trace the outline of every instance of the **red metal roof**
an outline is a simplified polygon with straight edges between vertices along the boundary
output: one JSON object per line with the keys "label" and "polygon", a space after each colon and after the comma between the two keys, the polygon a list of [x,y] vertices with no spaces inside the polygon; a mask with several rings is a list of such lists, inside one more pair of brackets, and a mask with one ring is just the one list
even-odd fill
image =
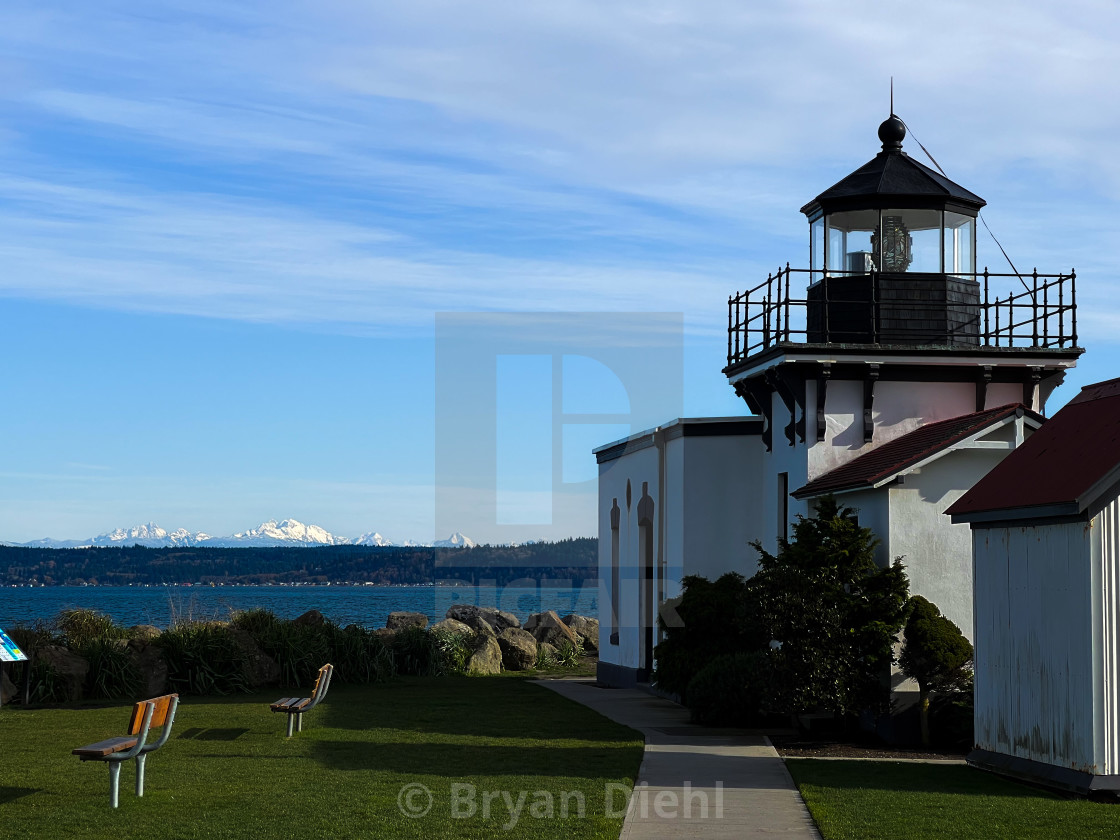
{"label": "red metal roof", "polygon": [[835,492],[870,488],[923,461],[936,453],[1020,412],[1034,420],[1036,425],[1044,422],[1044,418],[1019,404],[1010,404],[1004,406],[928,424],[888,442],[811,481],[791,494],[796,498],[807,498]]}
{"label": "red metal roof", "polygon": [[1077,397],[1059,411],[1021,447],[1013,452],[945,512],[952,515],[964,515],[1029,508],[1050,508],[1053,515],[1059,515],[1064,511],[1080,514],[1090,508],[1120,477],[1120,378],[1084,387]]}

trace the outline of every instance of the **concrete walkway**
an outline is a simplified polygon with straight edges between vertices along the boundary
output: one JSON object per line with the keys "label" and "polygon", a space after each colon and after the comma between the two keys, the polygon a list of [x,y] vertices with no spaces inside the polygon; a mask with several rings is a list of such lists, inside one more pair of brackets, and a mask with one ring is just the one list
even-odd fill
{"label": "concrete walkway", "polygon": [[586,706],[612,720],[642,732],[646,739],[645,753],[620,840],[661,840],[669,838],[788,838],[820,840],[820,835],[784,764],[766,738],[692,725],[687,711],[676,704],[638,690],[600,688],[590,679],[538,680],[542,686]]}

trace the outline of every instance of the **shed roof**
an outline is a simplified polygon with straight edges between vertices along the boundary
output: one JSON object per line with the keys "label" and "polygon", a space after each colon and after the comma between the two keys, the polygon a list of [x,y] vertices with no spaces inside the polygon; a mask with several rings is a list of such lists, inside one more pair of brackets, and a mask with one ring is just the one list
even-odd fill
{"label": "shed roof", "polygon": [[792,494],[795,498],[802,499],[833,493],[878,487],[911,469],[945,454],[955,446],[1016,416],[1028,417],[1035,429],[1044,422],[1044,418],[1020,404],[1009,404],[1004,406],[924,425],[911,432],[889,441],[804,485]]}
{"label": "shed roof", "polygon": [[1093,515],[1120,492],[1120,382],[1119,378],[1087,386],[1017,450],[1013,452],[946,511],[957,522],[976,522],[1070,516],[1084,517]]}

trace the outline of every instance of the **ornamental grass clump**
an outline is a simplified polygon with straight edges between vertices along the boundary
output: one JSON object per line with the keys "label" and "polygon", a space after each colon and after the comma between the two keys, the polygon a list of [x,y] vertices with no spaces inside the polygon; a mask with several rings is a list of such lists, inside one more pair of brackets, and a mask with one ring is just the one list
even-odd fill
{"label": "ornamental grass clump", "polygon": [[131,697],[139,690],[140,674],[136,663],[127,646],[129,631],[115,623],[111,616],[92,609],[68,609],[61,612],[57,619],[59,643],[86,661],[89,666],[83,690],[84,696],[91,699],[118,699]]}
{"label": "ornamental grass clump", "polygon": [[218,623],[202,622],[176,624],[160,635],[154,642],[163,651],[168,667],[168,684],[170,690],[182,694],[208,694],[227,695],[249,691],[249,685],[244,669],[242,653],[235,639],[226,626]]}

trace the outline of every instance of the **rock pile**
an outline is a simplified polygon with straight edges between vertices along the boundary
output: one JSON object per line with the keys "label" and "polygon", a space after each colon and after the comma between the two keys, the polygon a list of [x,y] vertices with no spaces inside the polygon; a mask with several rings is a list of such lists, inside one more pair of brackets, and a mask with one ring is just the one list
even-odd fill
{"label": "rock pile", "polygon": [[[457,604],[448,608],[445,618],[429,627],[432,631],[450,633],[468,637],[473,649],[467,665],[468,672],[474,674],[496,674],[502,671],[525,671],[556,660],[566,651],[596,653],[598,649],[599,624],[597,619],[576,614],[559,617],[555,610],[529,615],[523,626],[514,614],[494,608]],[[427,617],[416,613],[391,613],[383,633],[391,633],[405,626],[427,626]]]}

